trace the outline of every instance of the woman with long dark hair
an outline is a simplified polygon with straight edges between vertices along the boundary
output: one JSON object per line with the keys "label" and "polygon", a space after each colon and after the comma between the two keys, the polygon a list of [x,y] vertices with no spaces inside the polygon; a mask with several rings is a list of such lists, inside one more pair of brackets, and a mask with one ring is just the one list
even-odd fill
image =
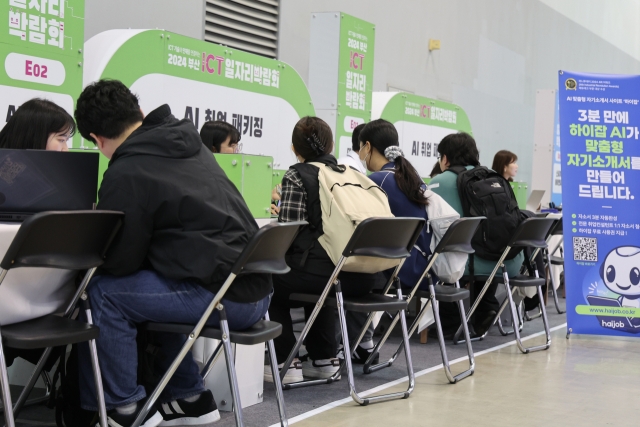
{"label": "woman with long dark hair", "polygon": [[[329,256],[318,241],[318,230],[322,230],[322,213],[319,198],[318,167],[309,163],[320,163],[332,167],[339,167],[336,158],[331,154],[334,146],[332,131],[327,123],[316,117],[303,117],[295,126],[292,136],[292,149],[299,163],[292,166],[283,176],[279,222],[306,221],[310,224],[301,229],[287,253],[286,260],[291,270],[287,275],[273,275],[274,292],[269,309],[270,319],[283,325],[283,333],[274,340],[278,363],[283,364],[296,342],[290,308],[303,306],[290,300],[291,293],[322,293],[335,267]],[[318,378],[329,378],[336,372],[338,364],[338,343],[336,339],[336,309],[325,306],[319,313],[305,340],[309,360],[292,364],[284,378],[285,383],[302,381],[303,377]],[[373,288],[385,286],[383,273],[369,274],[342,272],[339,277],[344,296],[359,296],[368,294]],[[368,355],[368,348],[373,347],[372,336],[369,340],[370,347],[358,346],[355,353],[360,352],[365,360]],[[310,315],[314,307],[305,304],[305,318]],[[265,366],[265,380],[272,381],[270,370]]]}
{"label": "woman with long dark hair", "polygon": [[[374,172],[369,177],[387,193],[391,210],[396,217],[420,217],[428,219],[425,207],[430,203],[424,194],[426,186],[413,166],[405,157],[399,146],[398,133],[392,123],[382,119],[378,119],[367,124],[359,135],[361,147],[359,153],[361,160],[365,163],[368,170]],[[399,274],[400,281],[402,286],[411,288],[416,284],[427,265],[428,257],[431,253],[430,248],[432,234],[426,226],[417,241],[411,256],[405,262]],[[421,286],[426,289],[426,280]]]}
{"label": "woman with long dark hair", "polygon": [[76,125],[72,117],[62,108],[51,101],[35,98],[26,102],[19,107],[0,132],[0,148],[15,149],[32,149],[56,151],[68,151],[67,141],[75,135]]}

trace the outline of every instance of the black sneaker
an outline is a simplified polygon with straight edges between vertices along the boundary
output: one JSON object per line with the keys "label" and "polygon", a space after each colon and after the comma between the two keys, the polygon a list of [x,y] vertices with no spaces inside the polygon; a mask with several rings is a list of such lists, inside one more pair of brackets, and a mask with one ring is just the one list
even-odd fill
{"label": "black sneaker", "polygon": [[[137,407],[134,413],[125,415],[125,414],[119,414],[115,408],[107,412],[107,425],[110,427],[129,427],[135,420],[139,412],[142,408],[147,399],[137,402]],[[141,427],[157,427],[162,421],[162,415],[153,407],[145,418]],[[100,427],[99,422],[95,427]]]}
{"label": "black sneaker", "polygon": [[180,399],[158,405],[158,409],[163,419],[158,426],[205,426],[220,420],[220,415],[213,397],[211,391],[205,390],[196,401],[190,402]]}
{"label": "black sneaker", "polygon": [[[367,360],[371,354],[374,348],[368,350],[358,345],[352,357],[352,364],[360,364],[364,365]],[[377,353],[370,364],[374,365],[378,364],[379,360],[379,353]]]}
{"label": "black sneaker", "polygon": [[492,325],[495,318],[497,314],[497,312],[493,310],[489,310],[484,317],[480,319],[476,319],[476,321],[473,325],[477,336],[481,336],[485,334],[489,329]]}

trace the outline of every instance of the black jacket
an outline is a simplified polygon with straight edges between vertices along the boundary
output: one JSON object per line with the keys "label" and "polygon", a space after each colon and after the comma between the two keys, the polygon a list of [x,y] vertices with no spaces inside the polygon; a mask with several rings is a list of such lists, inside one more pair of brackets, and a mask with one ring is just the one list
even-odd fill
{"label": "black jacket", "polygon": [[[98,208],[125,212],[124,226],[111,247],[106,261],[102,268],[111,274],[119,276],[131,274],[141,269],[150,268],[169,278],[177,280],[193,280],[212,292],[216,292],[226,279],[234,262],[258,227],[241,195],[217,163],[211,152],[203,145],[196,129],[189,120],[176,120],[168,106],[164,105],[150,113],[144,120],[140,128],[133,132],[115,152],[104,175],[99,192]],[[239,276],[224,297],[237,302],[256,302],[267,296],[272,289],[270,276],[264,275]]]}

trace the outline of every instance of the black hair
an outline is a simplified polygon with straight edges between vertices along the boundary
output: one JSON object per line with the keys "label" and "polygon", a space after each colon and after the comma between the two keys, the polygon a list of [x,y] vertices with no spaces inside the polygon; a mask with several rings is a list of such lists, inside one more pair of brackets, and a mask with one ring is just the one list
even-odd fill
{"label": "black hair", "polygon": [[449,163],[449,167],[454,166],[479,166],[479,152],[475,141],[473,137],[467,133],[463,132],[459,132],[445,136],[438,146],[438,153],[447,157]]}
{"label": "black hair", "polygon": [[77,101],[75,116],[80,134],[88,141],[96,142],[90,135],[91,133],[111,139],[119,137],[131,126],[143,120],[143,115],[140,109],[137,96],[132,93],[123,83],[117,80],[103,79],[88,85],[82,92]]}
{"label": "black hair", "polygon": [[61,107],[51,101],[35,98],[26,102],[19,107],[7,122],[0,133],[0,148],[17,149],[46,149],[47,141],[51,133],[55,133],[68,131],[70,136],[76,133],[76,125],[71,115]]}
{"label": "black hair", "polygon": [[318,117],[307,116],[300,119],[295,126],[292,135],[292,143],[296,153],[303,157],[307,161],[312,160],[322,155],[330,154],[333,150],[334,143],[331,129],[327,123]]}
{"label": "black hair", "polygon": [[[512,163],[517,162],[518,158],[516,154],[510,151],[506,150],[500,150],[495,154],[492,166],[493,170],[501,175],[505,174],[505,168],[509,166]],[[513,180],[510,176],[507,181],[513,182]]]}
{"label": "black hair", "polygon": [[221,144],[228,138],[230,138],[230,145],[237,145],[241,138],[240,132],[232,125],[224,121],[209,121],[204,123],[200,131],[200,136],[202,141],[205,146],[215,153],[219,153],[221,149]]}
{"label": "black hair", "polygon": [[433,178],[443,172],[441,168],[440,163],[438,160],[434,165],[430,174],[430,178]]}
{"label": "black hair", "polygon": [[361,143],[369,142],[373,148],[389,160],[394,161],[395,167],[395,179],[398,186],[408,199],[415,203],[422,205],[428,205],[428,200],[424,196],[425,184],[420,177],[417,171],[409,161],[401,155],[397,156],[393,160],[386,155],[387,148],[394,146],[399,147],[399,140],[397,131],[393,124],[383,119],[378,119],[370,122],[364,127],[359,136]]}
{"label": "black hair", "polygon": [[355,127],[352,132],[352,150],[356,152],[359,152],[360,148],[360,141],[359,136],[362,130],[366,125],[366,123],[362,123]]}

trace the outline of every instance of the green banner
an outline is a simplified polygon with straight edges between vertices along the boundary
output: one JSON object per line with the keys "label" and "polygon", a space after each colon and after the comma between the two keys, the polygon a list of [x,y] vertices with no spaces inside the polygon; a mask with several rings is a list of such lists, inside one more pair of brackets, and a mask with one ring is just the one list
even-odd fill
{"label": "green banner", "polygon": [[596,306],[586,305],[576,305],[575,310],[576,313],[582,315],[598,316],[617,317],[640,318],[640,308],[624,307]]}
{"label": "green banner", "polygon": [[[5,65],[0,70],[0,113],[5,118],[2,127],[20,105],[33,98],[44,98],[56,103],[73,115],[75,101],[82,88],[84,28],[84,0],[7,0],[0,5],[0,15],[6,19],[0,27],[0,53],[1,63]],[[79,144],[80,138],[76,137],[75,145]]]}
{"label": "green banner", "polygon": [[346,155],[348,150],[351,146],[351,139],[352,131],[358,124],[370,121],[371,115],[374,59],[375,25],[350,15],[341,13],[339,49],[338,88],[338,97],[337,120],[335,134],[336,147],[335,151],[339,157]]}

